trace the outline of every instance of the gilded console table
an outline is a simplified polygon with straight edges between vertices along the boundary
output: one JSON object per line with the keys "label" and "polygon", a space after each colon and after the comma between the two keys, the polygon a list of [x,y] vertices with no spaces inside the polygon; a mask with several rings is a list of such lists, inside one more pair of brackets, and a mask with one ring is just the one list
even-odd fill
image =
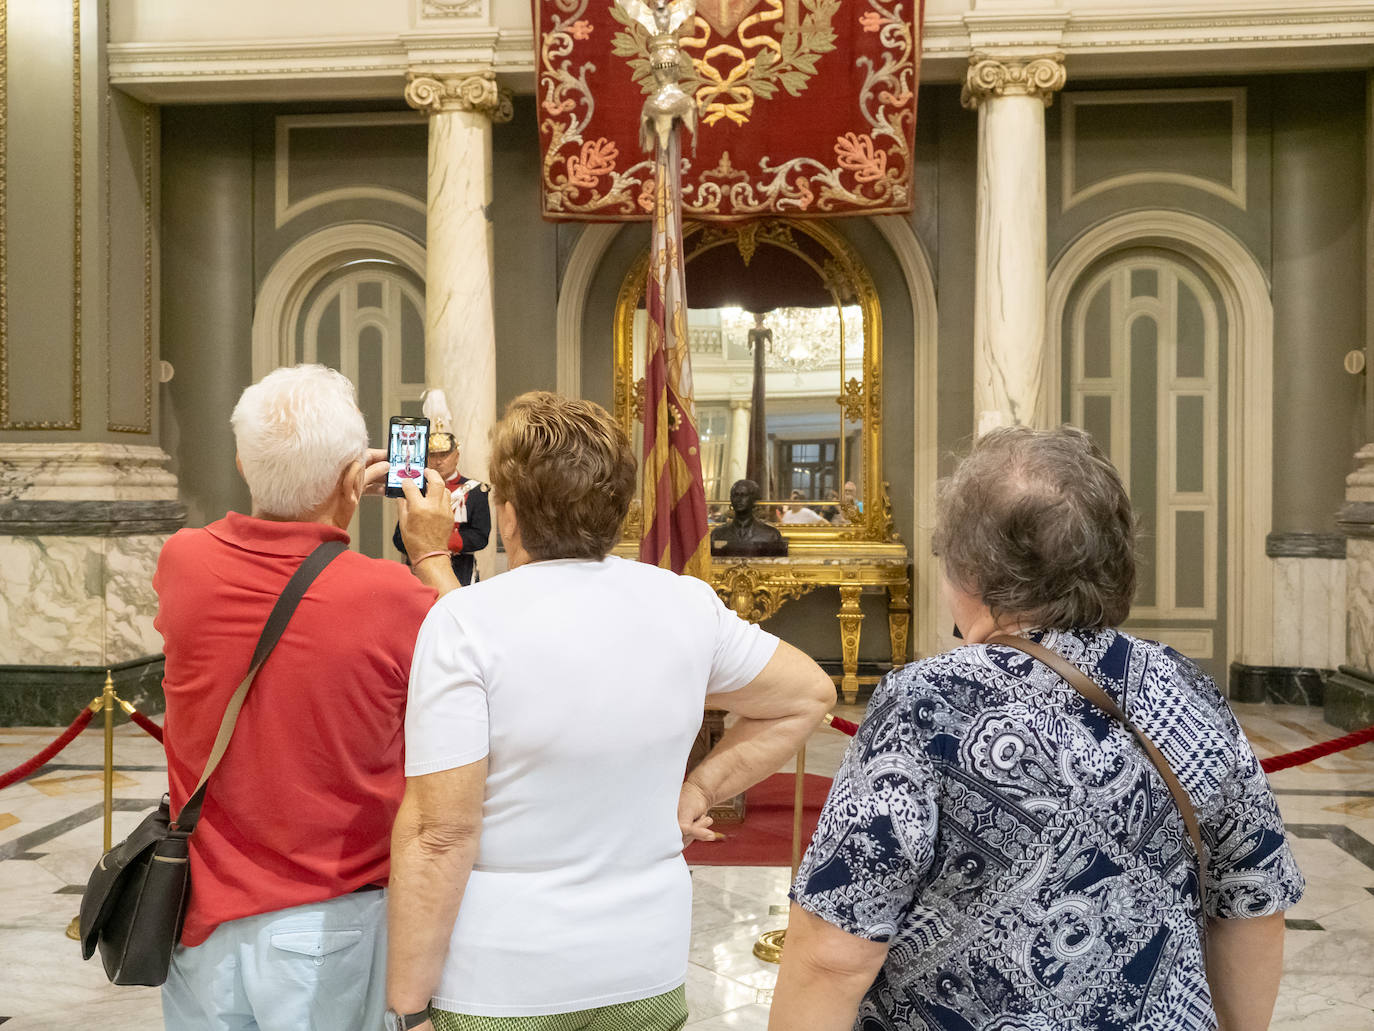
{"label": "gilded console table", "polygon": [[888,597],[888,625],[893,666],[907,662],[910,619],[910,565],[906,548],[898,542],[847,542],[841,557],[832,546],[804,544],[793,539],[788,557],[713,558],[711,583],[725,603],[745,619],[759,623],[773,616],[786,601],[800,597],[820,587],[837,587],[840,595],[839,620],[843,661],[842,690],[845,702],[856,701],[859,642],[864,617],[858,600],[864,590],[886,589]]}

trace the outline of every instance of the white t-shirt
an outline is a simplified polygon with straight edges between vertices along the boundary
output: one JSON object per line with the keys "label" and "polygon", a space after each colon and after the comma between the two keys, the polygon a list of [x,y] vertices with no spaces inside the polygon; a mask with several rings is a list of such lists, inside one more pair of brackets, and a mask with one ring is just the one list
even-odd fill
{"label": "white t-shirt", "polygon": [[421,628],[413,660],[406,720],[406,775],[415,776],[455,768],[489,756],[480,850],[462,901],[434,1006],[456,1012],[489,1016],[543,1015],[637,1000],[672,990],[686,979],[692,892],[676,817],[678,795],[707,694],[741,689],[760,673],[776,649],[777,639],[729,611],[705,582],[610,556],[606,558],[536,562],[447,595],[434,607]]}

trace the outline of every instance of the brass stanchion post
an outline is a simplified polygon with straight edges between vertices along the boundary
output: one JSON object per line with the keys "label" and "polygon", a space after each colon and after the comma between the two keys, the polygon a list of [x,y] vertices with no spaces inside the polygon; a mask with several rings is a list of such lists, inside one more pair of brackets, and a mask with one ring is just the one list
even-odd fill
{"label": "brass stanchion post", "polygon": [[104,715],[104,798],[103,851],[108,851],[112,846],[112,816],[113,812],[114,738],[115,691],[111,671],[107,669],[107,674],[102,692],[102,708]]}
{"label": "brass stanchion post", "polygon": [[[804,806],[804,788],[806,747],[804,743],[797,754],[794,787],[794,804],[790,883],[796,879],[802,857],[801,840]],[[752,952],[756,957],[767,962],[780,963],[785,942],[786,928],[764,932],[756,942]]]}
{"label": "brass stanchion post", "polygon": [[[88,707],[92,712],[104,710],[105,714],[105,762],[104,785],[105,794],[104,813],[104,847],[107,852],[111,846],[112,818],[113,757],[113,706],[114,690],[111,672],[107,669],[107,676],[101,694],[92,700]],[[80,940],[80,915],[73,917],[66,930],[66,936],[72,940]]]}

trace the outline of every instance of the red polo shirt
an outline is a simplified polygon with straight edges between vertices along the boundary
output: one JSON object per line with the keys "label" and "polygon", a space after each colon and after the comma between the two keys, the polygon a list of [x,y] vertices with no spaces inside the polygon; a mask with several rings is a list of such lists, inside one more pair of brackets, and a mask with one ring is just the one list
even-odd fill
{"label": "red polo shirt", "polygon": [[[389,832],[403,792],[403,718],[412,653],[418,629],[437,595],[404,566],[345,551],[312,584],[250,690],[225,757],[210,782],[200,822],[191,839],[192,891],[181,941],[190,947],[201,943],[224,921],[336,897],[368,884],[385,884],[389,874]],[[160,603],[155,625],[164,639],[166,708],[165,735],[173,813],[184,804],[202,772],[230,697],[246,672],[266,618],[289,577],[312,550],[324,540],[349,540],[346,532],[319,524],[275,522],[233,513],[208,527],[178,531],[164,546],[153,581]]]}

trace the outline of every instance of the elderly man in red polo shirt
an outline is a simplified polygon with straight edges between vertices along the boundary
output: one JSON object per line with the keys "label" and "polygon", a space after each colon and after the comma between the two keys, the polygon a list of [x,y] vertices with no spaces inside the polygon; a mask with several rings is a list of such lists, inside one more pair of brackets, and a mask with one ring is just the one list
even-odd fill
{"label": "elderly man in red polo shirt", "polygon": [[[163,996],[165,1024],[174,1029],[379,1029],[384,1011],[385,889],[389,873],[389,832],[404,791],[403,719],[413,647],[419,627],[438,594],[458,586],[448,562],[420,560],[414,568],[345,551],[310,586],[246,697],[226,756],[209,783],[202,818],[191,840],[192,895]],[[252,516],[233,513],[203,528],[182,530],[167,541],[153,581],[160,603],[155,625],[164,638],[167,754],[173,812],[184,804],[205,766],[225,708],[245,670],[268,614],[295,568],[323,541],[343,540],[362,493],[385,475],[385,463],[373,461],[352,384],[339,373],[317,365],[279,369],[244,391],[232,415],[239,469],[252,496]],[[445,554],[453,517],[442,481],[431,471],[427,498],[409,486],[401,520],[412,555]]]}

